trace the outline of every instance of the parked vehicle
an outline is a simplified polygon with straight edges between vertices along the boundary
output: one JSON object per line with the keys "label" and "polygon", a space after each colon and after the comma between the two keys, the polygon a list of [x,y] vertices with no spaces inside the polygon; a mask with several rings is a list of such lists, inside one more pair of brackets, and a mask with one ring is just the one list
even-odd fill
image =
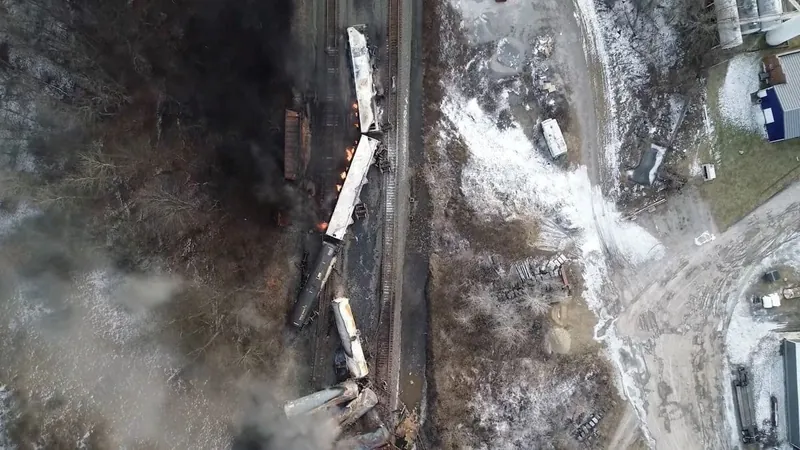
{"label": "parked vehicle", "polygon": [[741,441],[746,444],[760,441],[762,436],[757,426],[751,393],[749,387],[749,377],[745,367],[739,365],[732,379],[735,407],[740,428]]}
{"label": "parked vehicle", "polygon": [[791,299],[800,298],[800,287],[796,287],[792,288],[784,288],[783,291],[783,297],[786,299]]}
{"label": "parked vehicle", "polygon": [[549,151],[552,158],[556,159],[562,155],[567,154],[567,146],[561,130],[556,120],[551,118],[543,121],[541,125],[544,137]]}
{"label": "parked vehicle", "polygon": [[778,401],[775,395],[770,396],[771,415],[770,418],[771,425],[774,429],[778,427]]}
{"label": "parked vehicle", "polygon": [[697,236],[694,240],[695,245],[700,246],[701,246],[716,239],[716,236],[712,234],[708,231],[704,231],[701,235]]}

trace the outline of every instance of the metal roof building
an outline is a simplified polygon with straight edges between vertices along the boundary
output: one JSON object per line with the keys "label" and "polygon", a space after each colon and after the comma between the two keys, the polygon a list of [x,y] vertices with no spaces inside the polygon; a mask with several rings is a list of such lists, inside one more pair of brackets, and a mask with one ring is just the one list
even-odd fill
{"label": "metal roof building", "polygon": [[787,441],[795,448],[800,448],[800,401],[798,398],[798,393],[800,389],[798,382],[798,367],[800,364],[797,357],[800,356],[800,342],[791,340],[784,340],[782,344],[782,349],[783,355],[786,397],[785,403],[786,407],[786,420],[784,420],[787,431]]}
{"label": "metal roof building", "polygon": [[800,137],[800,52],[794,51],[783,55],[765,57],[763,63],[768,82],[771,86],[759,92],[760,102],[765,121],[765,125],[769,142],[775,142]]}

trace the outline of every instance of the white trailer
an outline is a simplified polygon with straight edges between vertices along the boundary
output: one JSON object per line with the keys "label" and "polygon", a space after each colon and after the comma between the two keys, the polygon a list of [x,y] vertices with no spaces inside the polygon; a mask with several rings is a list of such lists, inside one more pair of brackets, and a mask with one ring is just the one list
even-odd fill
{"label": "white trailer", "polygon": [[356,326],[354,317],[349,302],[349,298],[335,298],[332,305],[336,324],[345,353],[347,367],[354,379],[358,379],[366,377],[369,373],[369,371],[361,343],[360,334]]}
{"label": "white trailer", "polygon": [[545,140],[552,158],[555,159],[567,153],[567,146],[561,130],[556,120],[551,118],[542,122],[542,129]]}
{"label": "white trailer", "polygon": [[715,179],[716,178],[716,174],[715,167],[713,164],[703,164],[701,167],[702,172],[704,180],[707,181],[711,181]]}
{"label": "white trailer", "polygon": [[340,241],[344,239],[347,228],[353,221],[352,217],[356,206],[360,201],[360,193],[367,180],[368,171],[374,160],[374,156],[377,148],[380,143],[378,140],[362,135],[360,139],[348,169],[326,231],[326,235]]}
{"label": "white trailer", "polygon": [[347,27],[347,30],[356,96],[359,121],[359,126],[361,133],[380,132],[376,111],[375,98],[376,92],[373,77],[373,70],[366,37],[363,31],[364,25]]}
{"label": "white trailer", "polygon": [[762,304],[765,309],[770,309],[774,307],[781,307],[781,295],[777,293],[772,294],[766,295],[762,297]]}

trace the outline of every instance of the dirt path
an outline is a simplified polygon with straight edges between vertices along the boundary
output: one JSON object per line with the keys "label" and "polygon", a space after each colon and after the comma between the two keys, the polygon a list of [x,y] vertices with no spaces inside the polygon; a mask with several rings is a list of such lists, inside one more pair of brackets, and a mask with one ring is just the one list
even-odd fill
{"label": "dirt path", "polygon": [[[619,313],[616,324],[621,343],[622,367],[628,395],[632,400],[655,449],[681,448],[726,449],[731,448],[729,424],[725,422],[724,385],[724,334],[730,314],[743,289],[742,283],[752,278],[755,264],[785,244],[799,238],[795,232],[800,213],[800,184],[795,184],[722,234],[713,242],[703,247],[669,248],[664,258],[632,273],[618,272],[615,285],[619,287]],[[629,423],[623,420],[615,437],[623,443]]]}

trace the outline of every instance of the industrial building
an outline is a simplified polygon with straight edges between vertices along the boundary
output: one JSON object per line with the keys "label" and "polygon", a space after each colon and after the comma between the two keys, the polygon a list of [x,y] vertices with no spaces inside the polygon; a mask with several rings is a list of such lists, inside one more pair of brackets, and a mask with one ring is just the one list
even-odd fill
{"label": "industrial building", "polygon": [[786,418],[784,421],[787,431],[787,441],[795,448],[800,449],[800,399],[798,398],[800,389],[798,378],[798,367],[800,363],[798,362],[800,341],[790,340],[784,340],[782,343],[782,350],[784,366],[784,381],[786,393],[785,407],[786,411]]}
{"label": "industrial building", "polygon": [[763,70],[761,74],[761,80],[767,87],[758,91],[757,95],[764,118],[764,122],[769,142],[776,142],[800,137],[800,50],[778,55],[771,55],[763,58]]}

